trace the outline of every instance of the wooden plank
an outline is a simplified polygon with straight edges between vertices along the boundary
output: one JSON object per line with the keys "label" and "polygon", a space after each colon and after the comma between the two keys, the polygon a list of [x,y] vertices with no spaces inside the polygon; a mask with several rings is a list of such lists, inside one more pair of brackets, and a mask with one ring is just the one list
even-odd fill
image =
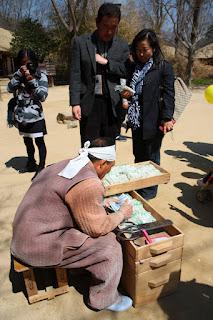
{"label": "wooden plank", "polygon": [[34,274],[33,269],[29,269],[29,270],[23,272],[23,275],[26,288],[28,296],[29,301],[30,301],[30,297],[36,295],[38,293],[38,289],[36,283]]}
{"label": "wooden plank", "polygon": [[21,272],[29,270],[29,267],[26,266],[16,260],[15,261],[15,257],[13,261],[14,263],[14,270],[17,272]]}
{"label": "wooden plank", "polygon": [[142,162],[134,164],[130,164],[135,167],[143,165],[150,164],[151,164],[158,169],[161,173],[161,175],[147,178],[141,178],[139,179],[126,182],[121,182],[121,183],[108,186],[105,187],[105,196],[109,196],[125,192],[129,192],[130,191],[152,186],[165,183],[168,183],[170,179],[170,175],[167,171],[151,161],[145,161],[147,162]]}
{"label": "wooden plank", "polygon": [[68,284],[67,274],[67,270],[63,268],[56,268],[55,271],[56,271],[56,275],[58,284],[58,288],[59,287],[67,286]]}
{"label": "wooden plank", "polygon": [[28,297],[28,300],[30,304],[36,302],[46,299],[50,300],[51,299],[55,298],[55,296],[65,293],[69,292],[69,289],[67,275],[67,270],[62,268],[57,268],[55,269],[56,273],[56,276],[58,284],[58,288],[46,288],[46,291],[42,292],[38,291],[38,290],[34,273],[33,268],[28,268],[28,267],[21,264],[21,263],[14,259],[14,270],[17,272],[23,272],[23,276],[27,293]]}
{"label": "wooden plank", "polygon": [[63,286],[65,287],[56,288],[51,291],[53,292],[49,291],[44,293],[34,295],[34,296],[29,297],[29,301],[30,303],[34,303],[39,301],[47,299],[49,300],[55,298],[55,296],[63,294],[69,292],[69,287],[67,286]]}

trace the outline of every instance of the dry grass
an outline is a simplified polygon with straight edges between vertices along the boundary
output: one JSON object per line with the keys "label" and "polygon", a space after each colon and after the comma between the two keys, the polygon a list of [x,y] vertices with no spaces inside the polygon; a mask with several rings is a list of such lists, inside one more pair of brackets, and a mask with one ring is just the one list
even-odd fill
{"label": "dry grass", "polygon": [[[213,79],[213,67],[212,65],[208,65],[196,59],[194,63],[194,65],[192,75],[193,79]],[[176,75],[182,77],[184,80],[185,76],[186,69],[187,63],[187,59],[182,56],[176,58],[173,56],[166,56],[166,59],[171,62],[172,66],[173,64],[174,71]]]}

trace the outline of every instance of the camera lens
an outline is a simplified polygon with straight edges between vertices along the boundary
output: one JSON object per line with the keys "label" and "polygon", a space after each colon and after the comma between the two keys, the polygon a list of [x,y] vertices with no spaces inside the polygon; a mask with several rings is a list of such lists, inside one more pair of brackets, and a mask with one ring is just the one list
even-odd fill
{"label": "camera lens", "polygon": [[27,65],[26,65],[30,73],[30,74],[34,74],[36,71],[36,67],[32,62],[28,62]]}

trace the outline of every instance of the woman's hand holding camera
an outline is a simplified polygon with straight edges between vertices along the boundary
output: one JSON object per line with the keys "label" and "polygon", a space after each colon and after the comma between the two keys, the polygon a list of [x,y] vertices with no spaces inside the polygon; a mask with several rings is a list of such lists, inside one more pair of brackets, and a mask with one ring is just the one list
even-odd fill
{"label": "woman's hand holding camera", "polygon": [[130,99],[133,95],[133,93],[128,90],[127,91],[126,89],[122,91],[121,94],[122,98],[126,99]]}
{"label": "woman's hand holding camera", "polygon": [[33,79],[33,77],[30,73],[26,65],[24,65],[20,67],[20,71],[24,77],[25,77],[27,81],[29,81]]}

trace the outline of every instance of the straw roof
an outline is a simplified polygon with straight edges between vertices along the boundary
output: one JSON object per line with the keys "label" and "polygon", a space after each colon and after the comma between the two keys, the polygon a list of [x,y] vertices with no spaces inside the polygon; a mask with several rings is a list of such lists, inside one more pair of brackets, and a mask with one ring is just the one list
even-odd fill
{"label": "straw roof", "polygon": [[12,39],[12,35],[10,31],[6,30],[7,29],[0,28],[0,51],[9,51],[10,47],[10,43]]}
{"label": "straw roof", "polygon": [[[195,54],[195,59],[209,59],[213,58],[213,43],[211,43],[203,47],[198,49]],[[165,45],[163,45],[162,48],[162,50],[166,57],[167,56],[174,57],[175,53],[175,48],[171,46]],[[183,48],[182,52],[185,52]]]}
{"label": "straw roof", "polygon": [[202,59],[206,59],[213,58],[213,43],[211,43],[202,48],[198,49],[196,53],[195,58]]}

